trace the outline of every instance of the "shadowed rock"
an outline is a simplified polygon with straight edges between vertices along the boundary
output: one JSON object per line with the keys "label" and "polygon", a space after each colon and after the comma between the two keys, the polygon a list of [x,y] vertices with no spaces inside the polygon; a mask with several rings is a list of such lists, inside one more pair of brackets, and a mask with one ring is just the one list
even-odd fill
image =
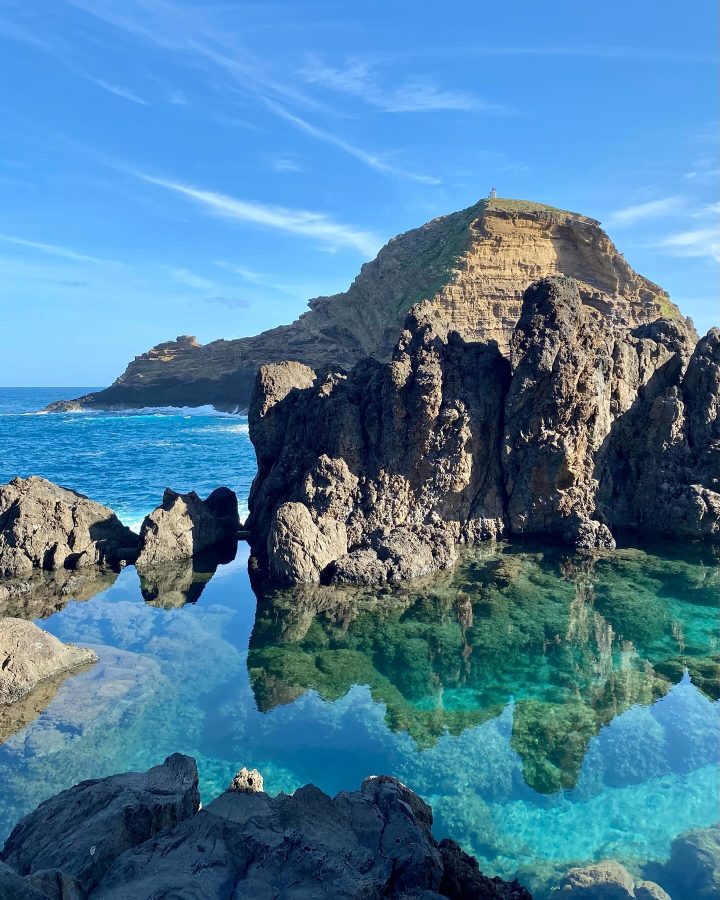
{"label": "shadowed rock", "polygon": [[[170,829],[194,814],[199,806],[198,777],[194,759],[174,753],[162,764],[142,773],[130,773],[84,782],[47,800],[15,826],[0,855],[1,861],[21,875],[26,876],[43,892],[71,879],[84,897],[94,891],[116,859],[126,851],[146,841],[165,829]],[[60,898],[64,896],[53,890],[48,896]]]}
{"label": "shadowed rock", "polygon": [[149,897],[192,897],[258,900],[267,897],[363,900],[369,897],[470,900],[533,900],[521,885],[483,876],[476,862],[451,841],[436,842],[431,833],[432,811],[417,795],[393,778],[382,776],[365,779],[359,791],[342,792],[332,799],[313,785],[274,798],[254,788],[234,786],[198,813],[197,774],[193,760],[176,754],[148,773],[121,775],[81,784],[44,803],[15,827],[2,852],[2,861],[17,874],[0,868],[0,884],[16,884],[20,874],[45,896],[62,899],[62,888],[70,887],[86,898],[145,900]]}
{"label": "shadowed rock", "polygon": [[79,568],[97,564],[115,566],[136,554],[137,535],[123,525],[110,509],[74,491],[60,487],[43,478],[33,476],[25,479],[15,478],[8,484],[0,486],[0,576],[23,576],[35,569],[57,570]]}
{"label": "shadowed rock", "polygon": [[184,494],[180,494],[168,488],[164,492],[162,504],[146,517],[142,524],[140,534],[140,550],[137,560],[138,568],[196,556],[221,543],[236,538],[239,530],[239,520],[236,495],[226,487],[217,488],[204,502],[194,491]]}
{"label": "shadowed rock", "polygon": [[441,332],[415,308],[388,364],[362,361],[351,372],[320,375],[296,363],[261,368],[249,412],[250,435],[259,461],[249,500],[251,545],[275,583],[382,583],[413,577],[452,565],[456,558],[455,545],[512,534],[548,538],[590,551],[615,547],[614,530],[637,528],[645,533],[720,538],[720,331],[714,329],[693,348],[694,335],[682,320],[659,320],[631,329],[610,319],[583,301],[578,282],[556,276],[538,281],[525,292],[521,314],[510,341],[510,362],[494,344],[467,343],[456,333]]}

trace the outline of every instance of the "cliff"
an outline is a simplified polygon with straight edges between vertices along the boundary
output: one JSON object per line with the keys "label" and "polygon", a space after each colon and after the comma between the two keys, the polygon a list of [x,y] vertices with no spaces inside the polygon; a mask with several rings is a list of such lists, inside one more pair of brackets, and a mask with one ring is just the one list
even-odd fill
{"label": "cliff", "polygon": [[438,334],[415,307],[388,364],[366,359],[349,372],[320,375],[297,362],[262,367],[248,415],[259,468],[249,497],[251,545],[274,582],[288,584],[303,582],[362,583],[393,581],[448,567],[456,560],[456,544],[509,535],[536,536],[586,549],[614,547],[613,531],[626,529],[677,536],[720,538],[720,330],[713,329],[696,344],[682,321],[666,319],[631,327],[617,323],[584,302],[582,285],[564,276],[543,279],[527,289],[506,357],[495,342],[469,342],[455,332]]}
{"label": "cliff", "polygon": [[98,408],[210,404],[225,410],[247,409],[256,373],[260,365],[292,359],[318,370],[348,369],[367,356],[389,361],[410,307],[420,304],[417,314],[420,321],[430,322],[437,333],[455,331],[467,341],[495,340],[504,352],[520,313],[523,292],[532,281],[558,273],[576,278],[583,302],[618,322],[632,327],[665,316],[681,320],[680,313],[662,289],[633,271],[594,219],[523,200],[484,200],[464,210],[434,220],[389,241],[372,262],[366,263],[346,293],[309,300],[309,310],[292,323],[250,337],[201,345],[187,334],[159,345],[132,361],[125,372],[108,389],[74,400],[51,404],[50,409]]}

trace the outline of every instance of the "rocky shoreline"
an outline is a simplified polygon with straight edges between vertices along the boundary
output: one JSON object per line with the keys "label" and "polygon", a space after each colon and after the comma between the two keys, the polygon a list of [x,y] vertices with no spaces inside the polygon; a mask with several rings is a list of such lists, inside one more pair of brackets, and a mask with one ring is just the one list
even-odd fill
{"label": "rocky shoreline", "polygon": [[303,364],[286,362],[260,369],[248,417],[259,468],[249,498],[250,541],[260,565],[273,583],[384,583],[414,577],[454,564],[457,544],[509,536],[534,537],[592,551],[615,547],[613,532],[632,530],[645,536],[663,534],[693,538],[720,539],[720,329],[713,329],[697,343],[689,330],[676,320],[662,319],[633,328],[618,325],[585,304],[575,280],[559,277],[543,279],[527,289],[507,359],[495,343],[468,343],[456,333],[439,334],[413,311],[389,364],[366,359],[349,373],[319,374]]}

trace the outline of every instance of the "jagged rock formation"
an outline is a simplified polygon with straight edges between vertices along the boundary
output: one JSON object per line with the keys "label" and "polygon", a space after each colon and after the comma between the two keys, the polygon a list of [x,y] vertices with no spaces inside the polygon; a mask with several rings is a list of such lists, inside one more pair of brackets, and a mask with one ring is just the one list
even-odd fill
{"label": "jagged rock formation", "polygon": [[719,537],[720,528],[720,331],[714,329],[696,345],[684,324],[664,319],[632,328],[610,324],[608,317],[584,304],[576,281],[559,277],[541,280],[526,291],[521,315],[510,342],[510,362],[494,343],[468,343],[455,333],[439,335],[413,311],[389,364],[365,359],[348,374],[332,373],[322,376],[297,362],[261,368],[248,414],[259,467],[249,498],[251,543],[276,583],[393,581],[449,566],[455,559],[455,544],[511,534],[541,536],[589,549],[615,546],[611,529],[636,528],[645,532]]}
{"label": "jagged rock formation", "polygon": [[52,678],[97,661],[97,656],[94,651],[63,643],[31,622],[15,618],[5,617],[0,619],[0,705],[9,704],[22,699],[32,692],[37,685]]}
{"label": "jagged rock formation", "polygon": [[57,570],[62,569],[76,569],[92,565],[116,566],[120,561],[131,556],[137,546],[137,535],[123,525],[110,509],[74,491],[60,487],[43,478],[33,476],[28,478],[15,478],[8,484],[0,486],[0,576],[23,576],[35,569]]}
{"label": "jagged rock formation", "polygon": [[147,773],[119,775],[83,783],[47,801],[16,826],[0,855],[0,894],[58,899],[69,897],[145,900],[149,897],[194,896],[256,900],[261,897],[306,898],[354,898],[381,897],[416,900],[446,897],[455,900],[532,900],[531,895],[517,883],[483,876],[476,861],[451,841],[436,842],[431,833],[432,809],[397,780],[384,776],[365,779],[359,791],[343,792],[332,799],[310,784],[288,796],[270,797],[261,791],[232,787],[199,812],[198,773],[193,759],[176,754]]}
{"label": "jagged rock formation", "polygon": [[369,355],[381,361],[389,361],[409,310],[418,303],[417,318],[445,336],[453,330],[470,342],[495,340],[504,351],[520,313],[523,292],[531,282],[548,275],[563,274],[576,278],[584,304],[599,310],[614,322],[632,326],[647,323],[662,315],[681,320],[680,313],[663,290],[632,270],[594,219],[535,203],[498,199],[484,200],[464,210],[434,220],[391,240],[361,272],[346,292],[309,301],[310,310],[289,325],[237,340],[219,340],[203,346],[187,334],[159,345],[134,360],[110,388],[78,399],[51,404],[50,409],[97,408],[211,404],[226,410],[247,409],[258,367],[287,360],[298,361],[318,370],[348,369]]}
{"label": "jagged rock formation", "polygon": [[164,492],[162,504],[146,517],[141,526],[139,542],[139,553],[136,563],[140,572],[146,567],[196,556],[224,541],[236,538],[240,527],[236,494],[225,486],[215,489],[204,501],[193,491],[185,494],[180,494],[168,488]]}

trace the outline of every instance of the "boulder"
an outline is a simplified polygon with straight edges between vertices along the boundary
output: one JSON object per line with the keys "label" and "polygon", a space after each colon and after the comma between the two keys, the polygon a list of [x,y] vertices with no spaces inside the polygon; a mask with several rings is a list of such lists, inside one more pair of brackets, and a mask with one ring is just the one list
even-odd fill
{"label": "boulder", "polygon": [[24,576],[36,569],[54,570],[79,568],[97,564],[115,567],[122,561],[135,558],[138,536],[123,525],[112,510],[74,491],[59,486],[43,478],[32,476],[28,478],[15,478],[8,484],[0,485],[0,576]]}
{"label": "boulder", "polygon": [[227,790],[231,792],[235,791],[240,792],[258,793],[263,791],[264,781],[262,776],[257,769],[248,770],[244,766],[233,778]]}
{"label": "boulder", "polygon": [[137,563],[138,568],[196,556],[217,545],[236,538],[240,527],[236,495],[226,487],[216,488],[204,502],[193,490],[183,495],[168,488],[164,492],[162,504],[146,517],[141,525]]}
{"label": "boulder", "polygon": [[[129,773],[83,782],[47,800],[15,826],[3,848],[0,859],[20,875],[31,877],[36,885],[44,890],[72,879],[84,897],[95,889],[114,862],[121,854],[194,815],[199,808],[198,775],[194,759],[174,753],[163,763],[143,773]],[[64,895],[51,893],[47,895],[63,900]]]}
{"label": "boulder", "polygon": [[290,584],[319,582],[321,573],[329,563],[347,552],[347,535],[345,527],[342,523],[327,517],[319,517],[314,521],[308,508],[302,503],[283,503],[275,512],[267,540],[268,554],[270,560],[272,579],[279,584]]}
{"label": "boulder", "polygon": [[0,705],[9,704],[22,699],[32,692],[39,684],[98,660],[94,651],[63,643],[31,622],[15,618],[5,617],[0,619]]}

